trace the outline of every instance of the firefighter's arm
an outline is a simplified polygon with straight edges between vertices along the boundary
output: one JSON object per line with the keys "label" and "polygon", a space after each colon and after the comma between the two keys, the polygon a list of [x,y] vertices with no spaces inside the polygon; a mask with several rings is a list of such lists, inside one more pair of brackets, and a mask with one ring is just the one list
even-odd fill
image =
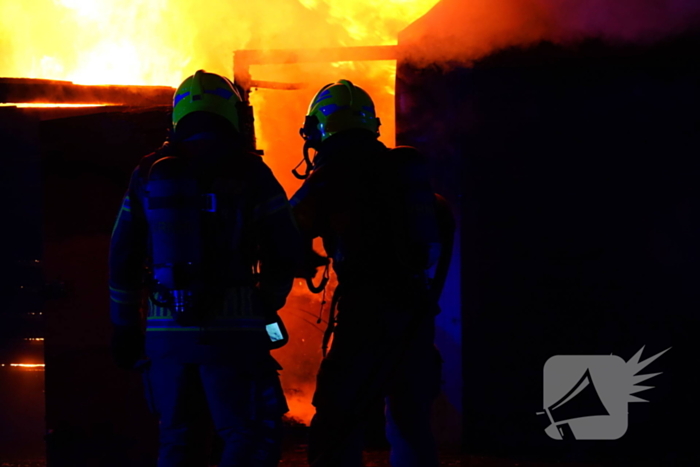
{"label": "firefighter's arm", "polygon": [[445,284],[451,263],[456,227],[456,222],[449,204],[446,199],[437,193],[434,193],[435,208],[441,244],[440,255],[436,264],[434,276],[431,282],[431,292],[436,303],[439,299]]}
{"label": "firefighter's arm", "polygon": [[298,228],[292,213],[291,207],[284,191],[267,167],[259,184],[261,190],[260,202],[254,209],[253,218],[258,227],[259,237],[259,248],[260,270],[259,293],[266,313],[271,314],[283,307],[293,284],[294,272],[297,268],[300,261],[300,236]]}
{"label": "firefighter's arm", "polygon": [[395,213],[398,230],[404,230],[407,234],[398,236],[405,242],[398,252],[399,257],[407,267],[417,270],[424,270],[436,264],[442,248],[437,215],[435,196],[429,178],[429,173],[425,156],[412,147],[397,147],[391,151],[393,158],[397,161],[395,170],[392,174],[394,178],[387,186],[393,191],[389,195],[396,206]]}
{"label": "firefighter's arm", "polygon": [[110,319],[113,325],[112,352],[117,365],[123,368],[132,368],[143,352],[143,339],[141,307],[143,268],[146,256],[147,234],[145,217],[142,204],[141,191],[138,176],[138,169],[132,176],[128,190],[124,197],[113,229],[110,246],[109,261]]}
{"label": "firefighter's arm", "polygon": [[301,239],[301,247],[300,258],[301,260],[295,273],[296,278],[311,279],[315,277],[319,267],[325,266],[329,264],[328,258],[321,255],[313,249],[313,239],[319,236],[316,221],[318,214],[318,208],[314,191],[313,178],[305,182],[302,186],[295,194],[290,201],[295,219],[299,228]]}

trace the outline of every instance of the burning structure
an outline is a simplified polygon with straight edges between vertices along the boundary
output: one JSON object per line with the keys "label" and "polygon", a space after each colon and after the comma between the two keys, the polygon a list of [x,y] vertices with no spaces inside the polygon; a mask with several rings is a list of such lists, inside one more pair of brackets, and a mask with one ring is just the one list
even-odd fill
{"label": "burning structure", "polygon": [[[288,173],[300,156],[297,134],[309,95],[279,83],[306,83],[311,90],[344,74],[377,95],[384,142],[393,144],[393,79],[391,62],[348,62],[362,58],[396,59],[396,142],[416,146],[430,156],[434,187],[450,201],[459,224],[458,240],[438,322],[438,343],[444,358],[444,390],[436,408],[436,429],[444,445],[461,444],[466,452],[539,458],[629,459],[643,455],[669,464],[691,457],[690,433],[663,429],[681,423],[678,414],[692,412],[691,389],[698,381],[691,369],[695,353],[691,344],[698,298],[693,289],[700,259],[696,246],[698,198],[695,193],[699,87],[697,7],[683,0],[619,2],[580,1],[564,8],[549,0],[442,1],[399,35],[398,44],[360,56],[282,57],[266,51],[288,45],[276,37],[291,31],[262,29],[265,40],[246,38],[244,47],[263,51],[238,53],[238,81],[248,79],[257,120],[257,134],[267,160],[289,193],[298,183]],[[106,251],[111,227],[131,168],[165,138],[172,88],[83,86],[43,80],[7,79],[0,81],[0,96],[4,102],[45,102],[51,90],[51,103],[110,104],[106,107],[0,108],[0,131],[8,145],[5,196],[18,201],[10,211],[11,223],[19,226],[4,243],[6,275],[15,275],[17,261],[41,257],[44,280],[65,282],[64,295],[45,304],[47,426],[53,431],[48,446],[53,465],[82,465],[88,458],[146,464],[153,455],[155,428],[142,399],[138,377],[116,373],[109,361],[106,286]],[[673,347],[648,398],[652,403],[630,409],[628,433],[620,440],[587,444],[586,449],[548,439],[536,414],[542,407],[542,373],[545,362],[554,355],[630,355],[646,344],[652,353]],[[279,353],[293,416],[304,422],[310,418],[314,374],[320,360],[321,331],[315,329],[319,300],[297,285],[283,316],[300,337]],[[391,41],[367,32],[388,17],[383,9],[353,31],[333,32],[331,41],[314,28],[293,47],[389,45]],[[76,56],[62,63],[47,53],[37,67],[30,75],[64,79],[68,63],[92,63]],[[302,2],[304,13],[316,21],[324,8],[336,27],[348,15],[323,2]],[[146,84],[175,84],[180,78],[150,73]],[[77,82],[109,83],[86,72]],[[80,12],[86,20],[100,21],[90,9]],[[412,11],[416,19],[435,2]],[[298,4],[287,13],[301,19]],[[81,2],[56,2],[76,9]],[[233,71],[208,57],[208,64]],[[245,73],[244,60],[256,64]],[[11,67],[5,74],[27,73]]]}

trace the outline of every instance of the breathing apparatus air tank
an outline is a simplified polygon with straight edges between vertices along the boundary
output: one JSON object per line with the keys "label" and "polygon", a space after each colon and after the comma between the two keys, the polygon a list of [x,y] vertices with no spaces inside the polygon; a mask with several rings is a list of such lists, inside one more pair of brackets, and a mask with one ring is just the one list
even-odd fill
{"label": "breathing apparatus air tank", "polygon": [[186,160],[179,157],[163,157],[151,166],[146,187],[147,194],[146,215],[148,221],[152,255],[151,260],[151,300],[158,306],[168,309],[176,321],[183,326],[201,325],[205,319],[202,304],[198,301],[203,285],[201,279],[203,254],[202,249],[201,220],[202,210],[216,211],[214,195],[200,195],[197,180],[191,176]]}

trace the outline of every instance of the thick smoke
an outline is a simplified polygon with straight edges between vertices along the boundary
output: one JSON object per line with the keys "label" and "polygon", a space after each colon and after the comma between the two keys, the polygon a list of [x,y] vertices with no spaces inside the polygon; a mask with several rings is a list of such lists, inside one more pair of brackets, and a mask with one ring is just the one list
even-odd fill
{"label": "thick smoke", "polygon": [[700,15],[700,3],[692,0],[620,0],[612,2],[603,0],[585,0],[577,2],[559,2],[552,0],[536,0],[542,10],[548,11],[549,22],[552,26],[552,39],[566,41],[583,37],[600,37],[615,41],[648,43],[683,32],[690,27],[699,25]]}
{"label": "thick smoke", "polygon": [[560,43],[573,43],[586,38],[598,38],[614,43],[650,43],[678,34],[700,25],[700,2],[692,0],[515,0],[443,0],[425,16],[410,26],[400,34],[401,42],[408,46],[403,51],[411,60],[420,64],[429,64],[437,62],[470,62],[499,49],[511,46],[527,46],[544,40]]}

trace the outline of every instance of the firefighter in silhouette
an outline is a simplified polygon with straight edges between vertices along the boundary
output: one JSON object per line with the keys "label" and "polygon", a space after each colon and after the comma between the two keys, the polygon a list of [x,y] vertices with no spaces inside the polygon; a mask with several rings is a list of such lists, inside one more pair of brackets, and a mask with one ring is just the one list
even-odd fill
{"label": "firefighter in silhouette", "polygon": [[200,445],[202,413],[208,413],[224,445],[219,466],[275,466],[280,458],[281,416],[288,410],[276,371],[281,369],[269,351],[285,342],[286,334],[277,315],[291,289],[299,244],[299,235],[286,194],[260,156],[245,151],[240,129],[244,113],[238,89],[225,77],[199,70],[180,85],[174,96],[171,137],[159,150],[143,158],[134,171],[113,230],[110,253],[111,320],[114,326],[113,355],[122,368],[143,368],[147,397],[160,421],[159,466],[207,466],[207,458]]}
{"label": "firefighter in silhouette", "polygon": [[[324,340],[324,355],[330,334],[334,331],[332,346],[322,363],[313,400],[316,412],[311,424],[309,444],[309,464],[314,467],[357,467],[362,465],[362,431],[367,412],[380,397],[385,399],[386,434],[391,446],[391,462],[394,467],[431,467],[439,465],[430,425],[431,406],[440,389],[441,359],[434,345],[434,324],[441,279],[430,281],[427,272],[432,265],[445,274],[450,246],[451,215],[441,199],[434,194],[427,177],[425,159],[415,148],[401,147],[390,150],[378,140],[380,123],[369,94],[345,79],[321,88],[311,102],[301,134],[305,140],[304,153],[307,168],[304,174],[294,173],[305,181],[291,201],[307,257],[296,275],[306,278],[312,291],[320,288],[311,279],[322,262],[321,256],[312,249],[312,239],[320,236],[338,280],[330,310],[329,329]],[[310,148],[317,151],[312,160]]]}

